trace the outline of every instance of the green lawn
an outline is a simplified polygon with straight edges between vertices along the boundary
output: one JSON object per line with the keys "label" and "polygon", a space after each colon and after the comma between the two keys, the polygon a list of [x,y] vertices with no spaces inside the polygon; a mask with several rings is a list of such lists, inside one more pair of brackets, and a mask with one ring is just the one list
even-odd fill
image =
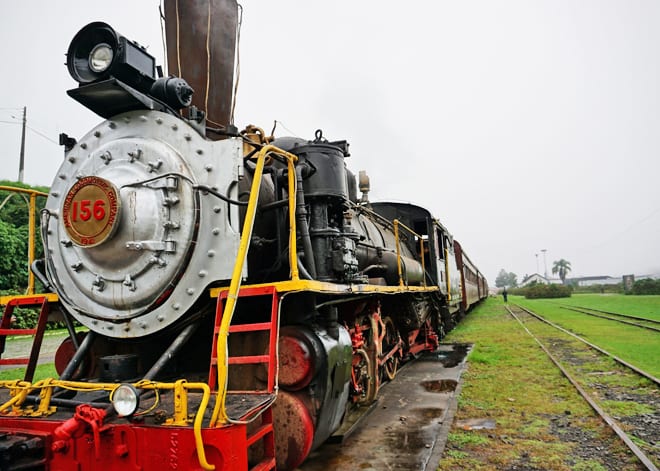
{"label": "green lawn", "polygon": [[[35,372],[33,383],[42,379],[49,378],[58,378],[59,376],[56,371],[53,363],[38,365]],[[19,367],[0,371],[0,381],[23,379],[25,374],[25,367]]]}
{"label": "green lawn", "polygon": [[540,299],[530,300],[515,296],[510,297],[510,301],[524,306],[606,350],[656,377],[660,377],[660,333],[576,312],[561,308],[560,304],[569,304],[650,317],[655,316],[660,319],[660,296],[637,296],[585,294],[583,295],[574,295],[570,298],[553,299],[549,300]]}
{"label": "green lawn", "polygon": [[563,298],[552,300],[555,303],[576,306],[586,307],[619,313],[638,316],[656,320],[660,320],[660,295],[637,295],[605,294],[574,294],[569,298]]}

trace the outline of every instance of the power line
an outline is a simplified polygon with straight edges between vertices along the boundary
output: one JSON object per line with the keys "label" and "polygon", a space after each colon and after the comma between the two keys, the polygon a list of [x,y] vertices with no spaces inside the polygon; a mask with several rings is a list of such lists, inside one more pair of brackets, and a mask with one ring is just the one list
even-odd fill
{"label": "power line", "polygon": [[59,143],[56,141],[52,139],[45,134],[37,130],[29,125],[26,125],[28,129],[29,129],[42,137],[55,144],[59,146]]}
{"label": "power line", "polygon": [[[56,141],[47,136],[45,132],[41,131],[40,131],[29,125],[26,125],[28,129],[32,131],[42,137],[46,139],[54,144],[59,146],[59,143]],[[14,124],[18,125],[22,124],[21,122],[17,121],[10,121],[0,120],[0,123],[9,124]]]}

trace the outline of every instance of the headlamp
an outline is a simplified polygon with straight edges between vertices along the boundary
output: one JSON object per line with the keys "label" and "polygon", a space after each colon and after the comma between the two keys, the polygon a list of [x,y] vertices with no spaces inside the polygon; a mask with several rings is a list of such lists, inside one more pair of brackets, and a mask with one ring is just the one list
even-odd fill
{"label": "headlamp", "polygon": [[101,73],[108,69],[113,59],[114,55],[112,48],[108,44],[104,43],[100,43],[93,48],[89,55],[89,65],[93,72]]}
{"label": "headlamp", "polygon": [[66,64],[71,75],[78,83],[78,87],[67,92],[73,98],[102,117],[109,118],[123,112],[144,109],[156,110],[178,114],[177,110],[191,105],[193,90],[183,79],[175,77],[162,77],[157,80],[155,58],[136,42],[129,40],[115,31],[111,26],[102,22],[94,22],[85,26],[75,35],[68,48]]}
{"label": "headlamp", "polygon": [[142,47],[118,33],[109,25],[103,22],[93,22],[82,28],[74,37],[70,44],[67,54],[67,66],[71,75],[81,86],[113,77],[142,92],[148,91],[155,79],[155,59]]}
{"label": "headlamp", "polygon": [[115,410],[120,417],[130,416],[137,411],[139,404],[139,395],[136,388],[129,384],[120,384],[113,392],[111,396],[111,401]]}

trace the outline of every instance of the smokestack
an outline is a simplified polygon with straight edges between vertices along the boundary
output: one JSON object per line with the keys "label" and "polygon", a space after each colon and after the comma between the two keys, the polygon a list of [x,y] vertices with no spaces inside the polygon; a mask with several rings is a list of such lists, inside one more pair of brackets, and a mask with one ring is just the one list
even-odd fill
{"label": "smokestack", "polygon": [[[211,127],[225,127],[230,124],[234,77],[236,41],[238,22],[238,8],[236,0],[165,0],[165,14],[168,69],[170,74],[184,78],[194,88],[193,105],[206,112],[207,121]],[[206,137],[217,139],[217,135],[212,134]]]}

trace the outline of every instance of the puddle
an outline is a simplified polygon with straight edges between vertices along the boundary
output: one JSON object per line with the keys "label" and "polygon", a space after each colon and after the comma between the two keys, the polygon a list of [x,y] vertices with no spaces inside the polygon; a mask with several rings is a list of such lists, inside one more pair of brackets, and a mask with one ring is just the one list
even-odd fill
{"label": "puddle", "polygon": [[441,344],[438,351],[422,355],[418,361],[438,361],[442,363],[445,368],[452,368],[457,366],[463,362],[472,347],[472,344]]}
{"label": "puddle", "polygon": [[458,384],[457,380],[450,379],[444,379],[442,380],[436,380],[424,381],[419,384],[429,392],[434,392],[438,393],[447,392],[453,392],[456,388]]}
{"label": "puddle", "polygon": [[492,430],[496,428],[496,424],[494,419],[484,419],[475,418],[471,419],[457,420],[455,426],[464,430],[479,430],[481,429]]}

